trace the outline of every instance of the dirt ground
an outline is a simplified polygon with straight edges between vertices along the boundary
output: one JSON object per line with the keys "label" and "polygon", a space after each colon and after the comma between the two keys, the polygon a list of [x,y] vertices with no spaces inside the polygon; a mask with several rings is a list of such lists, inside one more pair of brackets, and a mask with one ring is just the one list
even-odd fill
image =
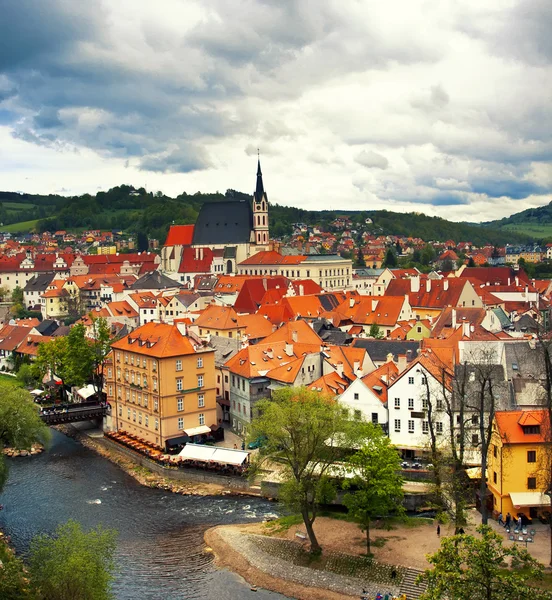
{"label": "dirt ground", "polygon": [[[376,524],[371,529],[372,552],[376,560],[384,563],[400,565],[423,570],[430,567],[425,555],[434,553],[439,549],[441,537],[454,535],[454,524],[440,525],[440,536],[437,535],[436,523],[421,520],[420,525],[414,526],[394,525],[392,530],[380,529]],[[325,517],[317,517],[314,526],[316,535],[323,548],[351,554],[366,554],[366,544],[365,535],[356,524]],[[550,563],[550,536],[548,527],[538,523],[533,526],[537,531],[534,544],[528,544],[528,551],[545,566]],[[480,514],[472,510],[469,519],[471,524],[464,528],[466,533],[473,534],[480,521]],[[275,534],[279,537],[297,540],[295,532],[304,532],[303,525],[291,526],[285,533]],[[490,525],[502,535],[506,546],[511,544],[503,528],[494,521],[490,521]],[[262,525],[255,525],[256,532],[267,534],[267,529]]]}

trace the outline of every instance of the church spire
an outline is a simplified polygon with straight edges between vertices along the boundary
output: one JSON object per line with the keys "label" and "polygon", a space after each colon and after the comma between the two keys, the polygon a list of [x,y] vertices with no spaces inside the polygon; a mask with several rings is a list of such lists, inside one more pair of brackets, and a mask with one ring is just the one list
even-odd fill
{"label": "church spire", "polygon": [[254,196],[254,201],[260,202],[265,194],[262,176],[260,161],[259,150],[258,153],[258,166],[257,173],[256,190]]}

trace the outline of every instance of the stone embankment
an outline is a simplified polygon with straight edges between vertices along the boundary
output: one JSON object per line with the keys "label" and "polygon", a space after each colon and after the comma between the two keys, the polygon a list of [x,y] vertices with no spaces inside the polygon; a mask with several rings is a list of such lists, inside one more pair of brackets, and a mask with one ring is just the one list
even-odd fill
{"label": "stone embankment", "polygon": [[214,483],[176,480],[154,473],[145,467],[141,466],[134,460],[121,452],[114,450],[112,444],[108,445],[103,443],[103,439],[89,436],[70,425],[59,425],[54,428],[68,436],[115,464],[141,484],[148,487],[157,488],[183,495],[198,495],[202,496],[215,495],[237,495],[236,491]]}

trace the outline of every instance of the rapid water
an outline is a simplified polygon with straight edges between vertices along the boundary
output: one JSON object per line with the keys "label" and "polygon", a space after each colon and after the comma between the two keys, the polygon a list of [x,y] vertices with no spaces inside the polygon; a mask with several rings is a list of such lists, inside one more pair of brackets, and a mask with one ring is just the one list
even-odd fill
{"label": "rapid water", "polygon": [[100,524],[119,531],[117,554],[118,571],[114,590],[118,600],[253,600],[282,600],[284,596],[263,590],[255,592],[238,576],[214,566],[212,554],[204,553],[203,532],[213,525],[258,521],[276,512],[276,505],[260,499],[246,498],[183,496],[143,487],[116,466],[54,430],[52,442],[47,452],[36,457],[10,459],[10,475],[0,501],[4,508],[0,513],[0,528],[9,535],[17,551],[24,554],[33,536],[38,533],[53,533],[58,524],[74,519],[87,528]]}

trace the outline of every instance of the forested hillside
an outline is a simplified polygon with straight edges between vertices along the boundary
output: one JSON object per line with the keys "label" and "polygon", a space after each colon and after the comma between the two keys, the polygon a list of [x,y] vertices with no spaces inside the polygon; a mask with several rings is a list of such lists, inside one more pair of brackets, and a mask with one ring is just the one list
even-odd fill
{"label": "forested hillside", "polygon": [[[194,223],[203,203],[228,198],[252,199],[249,195],[233,190],[228,190],[224,193],[202,193],[188,194],[184,192],[175,198],[126,185],[122,185],[97,194],[68,197],[53,195],[45,196],[0,192],[0,222],[11,231],[27,231],[32,228],[40,232],[47,231],[82,229],[123,230],[131,233],[144,232],[150,237],[163,241],[171,223],[182,224]],[[273,204],[270,209],[271,234],[275,237],[281,237],[292,233],[292,224],[299,222],[331,229],[331,223],[337,216],[346,215],[350,217],[355,227],[369,230],[376,234],[391,234],[422,238],[427,241],[452,239],[456,241],[469,241],[479,245],[487,243],[497,244],[528,241],[528,237],[510,232],[450,221],[417,213],[396,213],[389,211],[312,211]],[[365,225],[368,218],[372,220],[372,224]]]}
{"label": "forested hillside", "polygon": [[518,233],[524,233],[538,239],[552,239],[552,202],[546,205],[536,208],[527,209],[503,219],[489,222],[482,224],[486,227]]}

